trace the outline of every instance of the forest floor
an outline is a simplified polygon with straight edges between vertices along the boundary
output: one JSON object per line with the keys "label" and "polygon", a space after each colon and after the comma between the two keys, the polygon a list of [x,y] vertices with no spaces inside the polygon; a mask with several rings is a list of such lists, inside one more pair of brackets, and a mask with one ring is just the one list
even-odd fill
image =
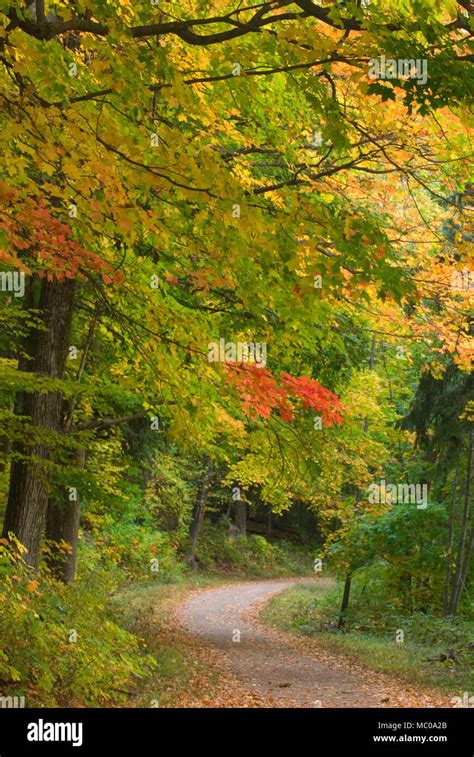
{"label": "forest floor", "polygon": [[[246,582],[195,590],[174,605],[170,618],[181,643],[191,649],[196,670],[207,668],[208,673],[214,674],[212,687],[203,687],[198,672],[187,690],[187,702],[180,701],[178,706],[238,707],[451,707],[448,694],[417,687],[390,675],[366,669],[355,660],[322,647],[316,639],[303,637],[275,630],[262,622],[260,612],[268,600],[277,593],[297,584],[312,582],[314,578],[297,578]],[[324,582],[332,579],[317,579]]]}

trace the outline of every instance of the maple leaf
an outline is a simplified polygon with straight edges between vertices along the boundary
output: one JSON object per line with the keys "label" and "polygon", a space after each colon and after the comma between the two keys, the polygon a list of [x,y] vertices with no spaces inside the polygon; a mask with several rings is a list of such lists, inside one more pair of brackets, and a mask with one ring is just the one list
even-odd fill
{"label": "maple leaf", "polygon": [[284,421],[292,422],[295,418],[294,409],[290,401],[290,395],[295,399],[302,399],[304,409],[313,409],[321,413],[325,425],[329,426],[342,423],[342,415],[343,409],[336,395],[323,387],[316,381],[307,377],[296,378],[286,373],[280,373],[283,386],[280,386],[269,370],[257,364],[235,363],[228,362],[225,367],[228,382],[238,389],[243,405],[244,411],[253,417],[269,418],[273,410],[277,410]]}

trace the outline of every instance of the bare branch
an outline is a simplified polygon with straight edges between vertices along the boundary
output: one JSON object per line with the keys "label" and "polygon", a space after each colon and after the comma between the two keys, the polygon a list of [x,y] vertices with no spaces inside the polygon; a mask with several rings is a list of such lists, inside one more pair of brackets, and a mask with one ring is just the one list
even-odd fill
{"label": "bare branch", "polygon": [[101,430],[116,425],[128,423],[139,419],[144,418],[148,415],[148,411],[142,411],[127,416],[112,418],[104,418],[75,425],[72,429],[73,433],[86,430]]}
{"label": "bare branch", "polygon": [[44,0],[36,0],[35,4],[36,12],[36,18],[38,22],[43,22],[45,19],[45,15]]}

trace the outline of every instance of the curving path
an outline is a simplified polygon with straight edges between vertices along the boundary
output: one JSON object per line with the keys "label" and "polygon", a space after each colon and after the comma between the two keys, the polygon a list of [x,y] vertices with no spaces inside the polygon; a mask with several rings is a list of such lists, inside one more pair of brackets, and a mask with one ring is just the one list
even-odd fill
{"label": "curving path", "polygon": [[241,583],[221,588],[202,591],[188,599],[178,608],[177,619],[188,633],[205,648],[218,649],[224,656],[226,665],[240,686],[264,699],[270,706],[309,707],[362,707],[447,706],[437,696],[427,692],[422,695],[388,676],[357,668],[347,658],[319,649],[317,643],[272,630],[258,621],[255,610],[272,595],[296,584],[315,579],[287,579],[281,580]]}

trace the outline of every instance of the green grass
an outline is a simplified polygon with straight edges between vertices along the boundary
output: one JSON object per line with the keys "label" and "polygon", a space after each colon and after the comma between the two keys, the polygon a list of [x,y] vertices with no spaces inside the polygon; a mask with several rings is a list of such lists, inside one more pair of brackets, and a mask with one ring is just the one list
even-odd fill
{"label": "green grass", "polygon": [[[459,697],[463,692],[474,693],[474,668],[472,651],[457,656],[455,660],[435,661],[429,659],[446,653],[450,648],[442,637],[443,622],[436,618],[436,626],[441,629],[439,642],[426,643],[405,633],[404,643],[395,642],[396,625],[391,633],[370,633],[349,628],[345,633],[336,631],[337,603],[333,601],[332,614],[328,612],[329,602],[338,596],[331,584],[321,582],[310,586],[292,588],[272,598],[263,611],[263,620],[278,629],[315,638],[321,647],[344,655],[356,660],[369,669],[394,674],[408,682],[443,690]],[[398,628],[404,628],[402,618]]]}
{"label": "green grass", "polygon": [[164,583],[144,581],[131,584],[119,591],[112,599],[110,607],[116,622],[143,640],[146,645],[146,652],[154,657],[157,663],[157,668],[149,678],[136,684],[134,690],[129,693],[128,707],[175,707],[196,676],[206,677],[212,691],[212,684],[217,684],[217,675],[209,672],[204,664],[195,658],[192,648],[184,644],[174,630],[169,618],[174,605],[186,596],[188,591],[199,588],[209,588],[224,583],[224,579],[206,575],[178,577],[174,583]]}
{"label": "green grass", "polygon": [[196,553],[198,569],[207,573],[222,575],[238,578],[268,578],[301,575],[310,575],[312,571],[314,551],[308,546],[298,546],[283,540],[268,540],[263,536],[252,534],[233,538],[229,535],[227,526],[205,524],[199,539],[198,548]]}

